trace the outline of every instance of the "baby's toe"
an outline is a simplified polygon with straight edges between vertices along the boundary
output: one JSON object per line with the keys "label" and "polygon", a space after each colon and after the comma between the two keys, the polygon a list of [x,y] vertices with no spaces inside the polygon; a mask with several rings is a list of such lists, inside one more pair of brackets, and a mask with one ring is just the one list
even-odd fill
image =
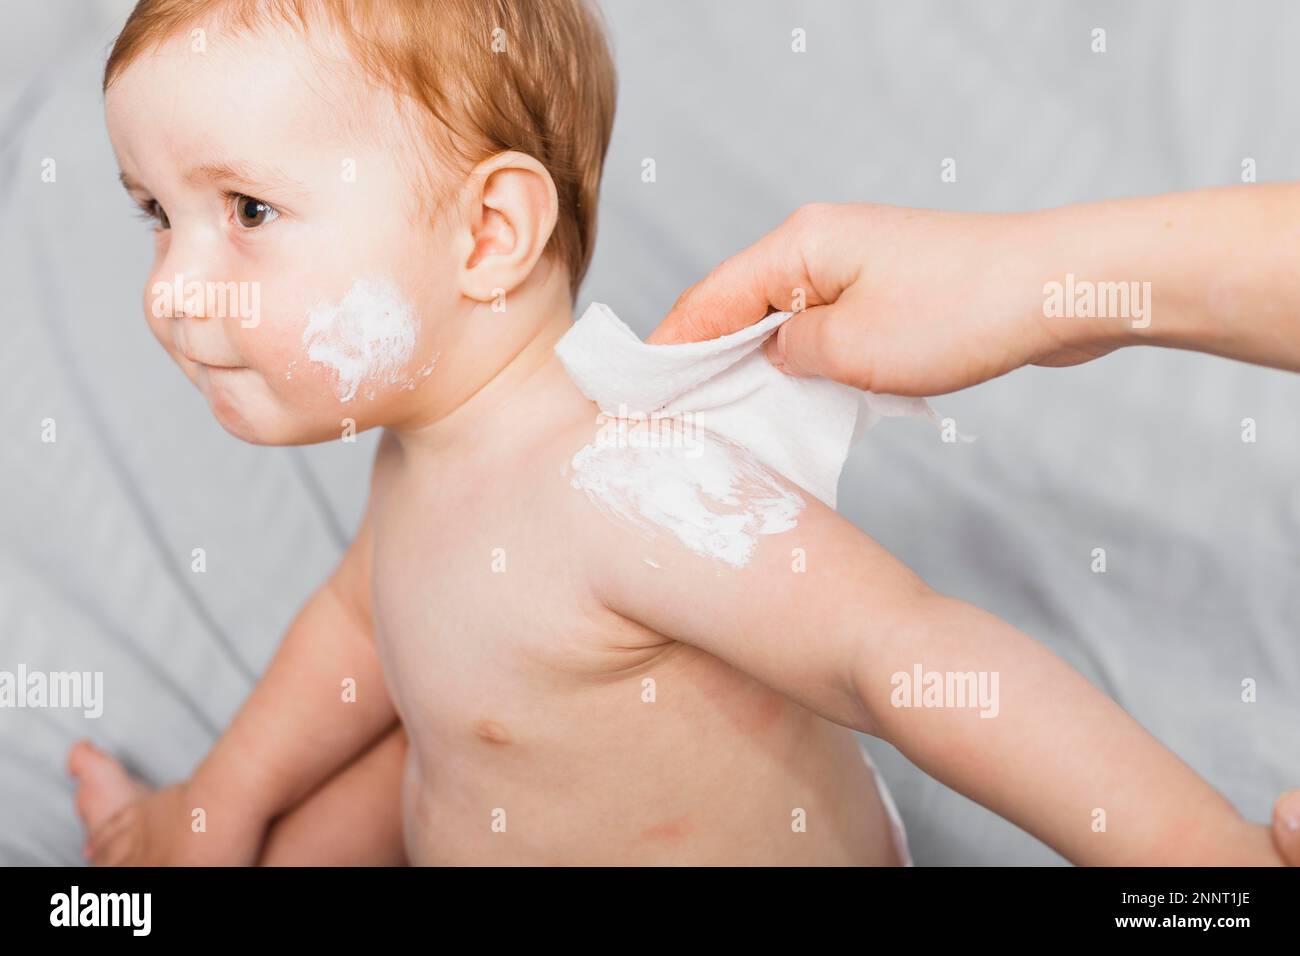
{"label": "baby's toe", "polygon": [[69,749],[66,762],[66,771],[75,778],[79,778],[93,759],[98,751],[90,741],[85,739],[80,739]]}
{"label": "baby's toe", "polygon": [[76,797],[76,807],[87,831],[92,832],[121,809],[148,792],[148,788],[132,778],[118,762],[86,741],[79,741],[70,751],[68,764],[70,773],[77,779],[79,785]]}

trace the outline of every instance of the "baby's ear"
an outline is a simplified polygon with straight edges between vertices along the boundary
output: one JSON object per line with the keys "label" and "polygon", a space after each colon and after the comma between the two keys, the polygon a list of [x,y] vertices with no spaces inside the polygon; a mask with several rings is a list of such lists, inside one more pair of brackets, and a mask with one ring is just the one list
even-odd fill
{"label": "baby's ear", "polygon": [[460,271],[461,292],[475,301],[490,301],[517,287],[527,278],[542,255],[556,224],[558,213],[557,191],[549,173],[534,157],[516,151],[505,151],[484,161],[471,170],[464,192],[464,232],[461,237],[466,252]]}

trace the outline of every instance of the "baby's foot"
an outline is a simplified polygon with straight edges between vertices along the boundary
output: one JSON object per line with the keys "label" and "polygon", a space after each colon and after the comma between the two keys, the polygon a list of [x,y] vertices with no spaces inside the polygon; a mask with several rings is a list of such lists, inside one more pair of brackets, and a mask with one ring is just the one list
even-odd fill
{"label": "baby's foot", "polygon": [[69,751],[67,767],[78,786],[75,803],[88,837],[83,847],[83,855],[91,860],[95,836],[119,812],[151,793],[150,788],[131,777],[119,762],[86,740],[80,740]]}
{"label": "baby's foot", "polygon": [[219,834],[207,833],[207,802],[196,793],[190,780],[155,790],[132,778],[121,764],[86,741],[79,741],[68,754],[68,770],[78,782],[76,805],[88,834],[83,852],[89,862],[97,866],[249,865],[255,863],[267,824],[237,812],[224,814]]}

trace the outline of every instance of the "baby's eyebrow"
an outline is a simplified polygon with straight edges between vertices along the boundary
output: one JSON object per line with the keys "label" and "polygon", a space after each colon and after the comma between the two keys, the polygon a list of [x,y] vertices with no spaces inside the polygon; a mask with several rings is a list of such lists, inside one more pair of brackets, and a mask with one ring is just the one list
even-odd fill
{"label": "baby's eyebrow", "polygon": [[[190,169],[186,174],[186,181],[196,185],[204,185],[216,183],[224,183],[256,190],[266,187],[300,193],[308,193],[307,187],[272,166],[263,170],[246,163],[228,161],[201,164]],[[146,194],[150,191],[126,172],[121,170],[118,177],[127,192],[133,194]]]}
{"label": "baby's eyebrow", "polygon": [[207,185],[221,183],[256,190],[266,187],[300,193],[308,192],[307,187],[274,167],[261,168],[241,161],[219,161],[199,164],[189,169],[185,175],[186,182],[196,185]]}

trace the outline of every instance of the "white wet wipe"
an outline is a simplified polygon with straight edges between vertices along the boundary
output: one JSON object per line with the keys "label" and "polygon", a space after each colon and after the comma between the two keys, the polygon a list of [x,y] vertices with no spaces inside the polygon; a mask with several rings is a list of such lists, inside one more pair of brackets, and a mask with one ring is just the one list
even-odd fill
{"label": "white wet wipe", "polygon": [[673,345],[647,345],[603,303],[592,303],[554,349],[579,390],[613,420],[646,423],[629,429],[607,428],[569,462],[570,481],[602,509],[641,527],[666,529],[693,550],[743,567],[759,535],[792,528],[803,502],[754,469],[751,458],[791,481],[834,508],[839,477],[852,441],[885,416],[916,415],[939,420],[925,400],[869,393],[827,379],[791,377],[773,367],[761,350],[762,343],[794,313],[778,313],[731,335],[707,341]]}
{"label": "white wet wipe", "polygon": [[389,281],[357,279],[339,303],[322,302],[311,310],[302,337],[310,361],[326,365],[338,374],[337,395],[341,402],[351,402],[363,382],[374,384],[397,384],[413,352],[416,338],[416,325],[410,308],[395,285]]}

